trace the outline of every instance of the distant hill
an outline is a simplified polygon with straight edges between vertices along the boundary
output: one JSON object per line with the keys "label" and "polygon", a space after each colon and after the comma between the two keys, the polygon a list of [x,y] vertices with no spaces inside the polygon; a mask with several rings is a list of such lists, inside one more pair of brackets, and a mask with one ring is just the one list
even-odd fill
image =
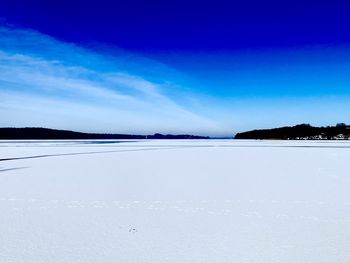
{"label": "distant hill", "polygon": [[37,128],[27,127],[25,128],[0,128],[0,139],[6,140],[23,139],[209,139],[209,137],[202,136],[186,135],[173,135],[169,134],[165,135],[157,133],[153,135],[139,135],[119,134],[85,133],[65,130],[61,130],[44,128]]}
{"label": "distant hill", "polygon": [[324,139],[333,140],[350,139],[350,126],[348,126],[343,123],[340,123],[335,126],[319,127],[314,127],[308,124],[302,124],[291,127],[285,127],[270,129],[265,129],[255,130],[239,133],[236,134],[234,138],[237,139],[270,139],[293,140],[320,140]]}

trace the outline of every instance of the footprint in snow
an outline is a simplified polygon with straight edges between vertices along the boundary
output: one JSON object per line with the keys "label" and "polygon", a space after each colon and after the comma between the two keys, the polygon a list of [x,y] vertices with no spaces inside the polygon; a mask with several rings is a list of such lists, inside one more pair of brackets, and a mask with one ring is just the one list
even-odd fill
{"label": "footprint in snow", "polygon": [[138,232],[136,228],[130,228],[129,231],[129,233],[133,233],[134,234]]}

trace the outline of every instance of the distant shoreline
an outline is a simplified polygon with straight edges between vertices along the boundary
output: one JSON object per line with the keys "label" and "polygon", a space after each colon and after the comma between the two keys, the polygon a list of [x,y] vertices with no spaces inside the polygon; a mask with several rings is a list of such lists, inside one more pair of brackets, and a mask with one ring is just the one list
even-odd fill
{"label": "distant shoreline", "polygon": [[0,140],[46,140],[83,139],[211,139],[207,136],[202,136],[183,134],[178,135],[168,134],[162,134],[158,133],[151,135],[143,135],[121,134],[94,133],[88,133],[78,132],[67,130],[63,130],[44,128],[31,127],[17,128],[9,127],[0,128]]}
{"label": "distant shoreline", "polygon": [[276,140],[350,140],[350,126],[343,123],[340,123],[335,126],[319,127],[314,127],[308,124],[300,124],[295,126],[289,127],[289,126],[277,128],[269,129],[261,129],[238,133],[235,135],[234,139],[253,139]]}

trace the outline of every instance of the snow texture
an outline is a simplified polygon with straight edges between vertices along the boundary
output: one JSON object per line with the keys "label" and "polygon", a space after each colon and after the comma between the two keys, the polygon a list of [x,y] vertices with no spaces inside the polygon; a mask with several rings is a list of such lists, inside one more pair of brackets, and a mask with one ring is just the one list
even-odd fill
{"label": "snow texture", "polygon": [[337,141],[295,141],[183,140],[113,141],[0,141],[0,262],[9,263],[104,262],[153,262],[195,263],[200,262],[281,263],[350,263],[350,143]]}

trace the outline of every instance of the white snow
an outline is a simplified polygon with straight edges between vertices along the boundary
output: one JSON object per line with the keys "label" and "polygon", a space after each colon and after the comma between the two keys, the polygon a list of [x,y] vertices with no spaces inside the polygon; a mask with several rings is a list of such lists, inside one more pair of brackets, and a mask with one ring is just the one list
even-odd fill
{"label": "white snow", "polygon": [[158,262],[195,263],[199,262],[304,263],[350,263],[350,143],[337,141],[289,141],[185,140],[150,140],[146,141],[14,141],[0,141],[0,262],[8,263],[99,262]]}

